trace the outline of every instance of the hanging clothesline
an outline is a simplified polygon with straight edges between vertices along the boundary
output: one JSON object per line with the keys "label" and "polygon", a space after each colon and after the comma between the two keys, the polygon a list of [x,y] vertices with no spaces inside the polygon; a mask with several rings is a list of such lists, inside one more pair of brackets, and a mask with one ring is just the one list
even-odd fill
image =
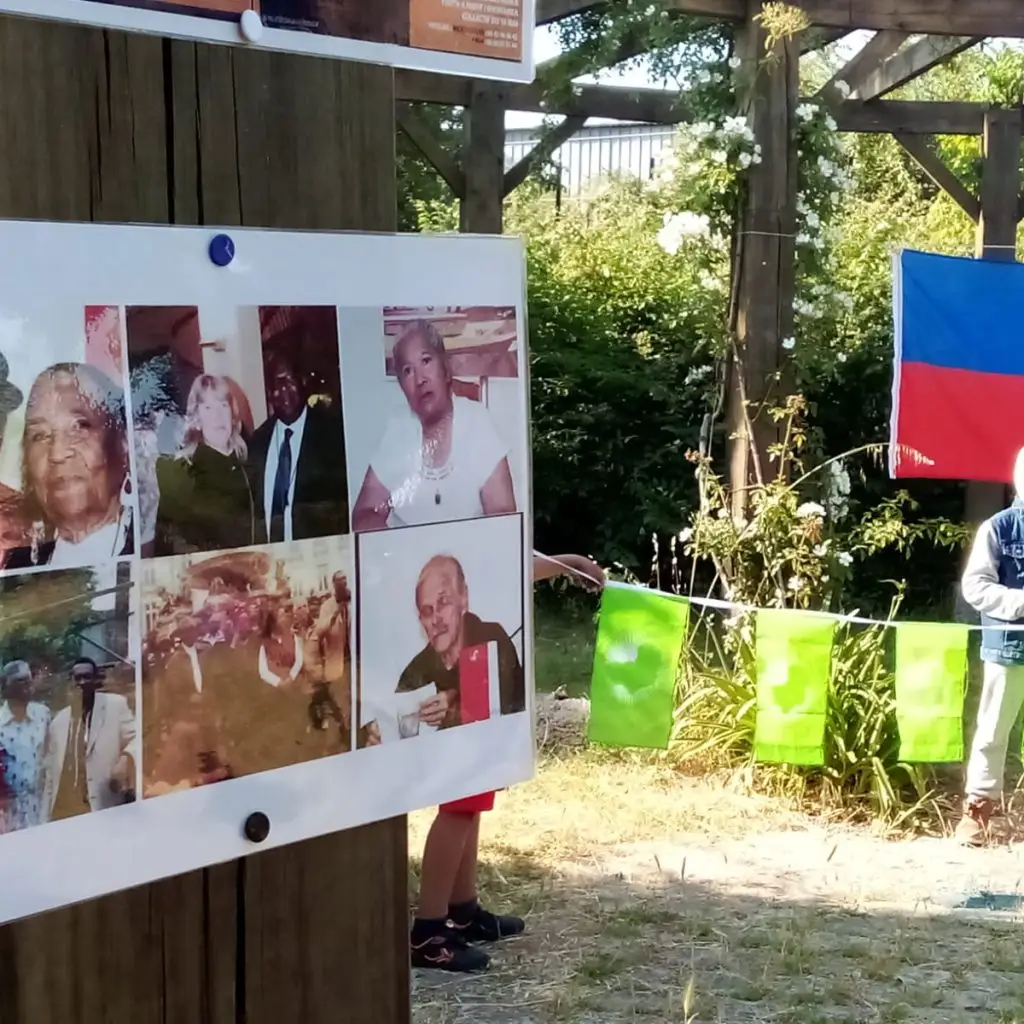
{"label": "hanging clothesline", "polygon": [[[898,626],[900,622],[869,617],[853,613],[848,614],[810,609],[771,609],[750,604],[719,599],[671,593],[658,589],[616,580],[606,580],[605,588],[627,588],[660,595],[673,600],[684,600],[695,606],[730,612],[782,611],[805,616],[816,616],[836,621],[841,625],[856,625],[891,628]],[[983,626],[979,624],[956,623],[971,632],[992,629],[1010,632],[1024,632],[1024,624],[1003,623],[993,626]],[[565,570],[569,574],[584,581],[594,582],[589,575],[554,557],[539,553],[541,557]],[[919,624],[930,624],[919,620],[907,620]],[[936,622],[935,625],[950,625],[951,623]]]}

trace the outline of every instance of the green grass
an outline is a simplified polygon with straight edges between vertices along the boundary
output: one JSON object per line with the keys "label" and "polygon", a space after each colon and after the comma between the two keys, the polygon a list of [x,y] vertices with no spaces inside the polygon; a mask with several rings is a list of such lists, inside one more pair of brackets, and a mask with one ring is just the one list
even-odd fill
{"label": "green grass", "polygon": [[556,607],[551,601],[538,602],[535,608],[535,650],[536,686],[539,691],[551,692],[562,686],[572,698],[589,693],[596,626],[593,609],[576,600]]}

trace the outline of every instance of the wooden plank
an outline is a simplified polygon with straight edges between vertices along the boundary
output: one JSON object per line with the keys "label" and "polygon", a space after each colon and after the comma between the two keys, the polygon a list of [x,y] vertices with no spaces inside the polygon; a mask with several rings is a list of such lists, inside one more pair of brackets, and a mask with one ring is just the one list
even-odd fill
{"label": "wooden plank", "polygon": [[[754,80],[747,113],[756,141],[762,147],[764,160],[750,169],[735,259],[738,267],[736,296],[735,348],[731,366],[726,415],[728,443],[728,476],[734,513],[743,514],[749,502],[749,487],[772,472],[767,453],[779,436],[769,411],[784,399],[789,375],[781,344],[793,329],[797,176],[797,156],[791,126],[796,103],[799,58],[794,40],[779,43]],[[762,27],[752,18],[737,31],[737,54],[750,64],[763,58],[766,38]]]}
{"label": "wooden plank", "polygon": [[852,93],[851,98],[867,101],[879,98],[897,89],[980,42],[982,37],[972,36],[952,36],[948,37],[926,36],[911,44],[905,49],[888,60],[865,77]]}
{"label": "wooden plank", "polygon": [[[280,227],[390,230],[395,226],[392,75],[388,69],[133,36],[0,16],[0,216],[57,220],[250,224]],[[146,886],[0,928],[0,1022],[13,1024],[267,1024],[300,1019],[311,1024],[343,1018],[353,1024],[407,1024],[410,1019],[406,881],[405,819],[397,819]],[[301,992],[307,1012],[297,1017],[294,993]],[[254,912],[240,913],[239,892]],[[276,972],[282,963],[290,966],[288,977]]]}
{"label": "wooden plank", "polygon": [[971,219],[977,222],[981,214],[981,203],[945,164],[924,138],[895,133],[894,137],[933,182],[950,196]]}
{"label": "wooden plank", "polygon": [[462,198],[465,188],[465,179],[457,160],[445,150],[414,107],[409,104],[398,104],[396,108],[396,118],[398,127],[415,146],[448,185],[456,198]]}
{"label": "wooden plank", "polygon": [[479,82],[474,85],[473,94],[467,112],[467,135],[462,164],[465,177],[465,194],[460,206],[460,231],[470,233],[501,234],[504,188],[504,157],[506,97],[504,89],[496,83]]}
{"label": "wooden plank", "polygon": [[[982,169],[980,215],[976,237],[976,257],[1007,262],[1015,261],[1018,224],[1018,210],[1020,183],[1021,114],[1020,108],[1012,110],[994,110],[986,114],[983,137],[984,159]],[[965,521],[976,526],[1008,504],[1011,496],[1007,484],[1013,467],[1007,466],[1007,482],[967,482],[965,498]],[[957,604],[964,617],[971,613],[961,603]]]}
{"label": "wooden plank", "polygon": [[[819,91],[820,95],[834,101],[843,99],[861,86],[868,76],[897,53],[908,37],[908,33],[900,32],[886,31],[876,33]],[[844,82],[847,89],[845,95],[839,93],[839,82]]]}
{"label": "wooden plank", "polygon": [[544,25],[559,21],[581,12],[600,6],[605,0],[537,0],[535,21],[538,26]]}
{"label": "wooden plank", "polygon": [[308,1024],[387,1024],[410,1021],[410,975],[408,963],[407,828],[405,817],[303,843],[300,858],[289,847],[254,856],[244,863],[247,1024],[281,1024],[292,1021]]}
{"label": "wooden plank", "polygon": [[[692,120],[692,112],[686,94],[656,89],[635,89],[616,86],[578,86],[568,95],[549,96],[536,84],[508,86],[505,92],[508,109],[566,116],[574,115],[638,122],[674,124]],[[833,114],[841,131],[921,134],[948,134],[981,135],[987,105],[980,103],[848,100],[832,107]],[[395,78],[397,95],[401,100],[456,106],[467,106],[472,80],[423,72],[397,71]]]}
{"label": "wooden plank", "polygon": [[[792,5],[801,8],[807,15],[812,25],[840,29],[894,30],[917,34],[943,34],[1024,38],[1024,6],[1017,0],[792,0]],[[746,6],[744,0],[667,0],[675,11],[739,21],[745,16]]]}
{"label": "wooden plank", "polygon": [[934,135],[938,134],[979,135],[982,131],[987,105],[978,103],[887,101],[849,101],[832,107],[832,113],[841,131],[852,132],[888,132],[906,135]]}
{"label": "wooden plank", "polygon": [[521,159],[504,174],[504,192],[506,196],[524,182],[534,168],[550,158],[553,153],[585,125],[587,117],[579,115],[570,115],[543,136],[541,140]]}

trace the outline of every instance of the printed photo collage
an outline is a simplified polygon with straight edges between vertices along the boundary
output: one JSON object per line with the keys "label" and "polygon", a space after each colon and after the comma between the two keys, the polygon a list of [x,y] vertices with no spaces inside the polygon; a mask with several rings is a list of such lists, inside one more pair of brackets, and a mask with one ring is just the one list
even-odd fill
{"label": "printed photo collage", "polygon": [[99,306],[4,312],[0,321],[0,834],[206,785],[403,741],[527,710],[524,650],[528,460],[519,328],[515,307]]}

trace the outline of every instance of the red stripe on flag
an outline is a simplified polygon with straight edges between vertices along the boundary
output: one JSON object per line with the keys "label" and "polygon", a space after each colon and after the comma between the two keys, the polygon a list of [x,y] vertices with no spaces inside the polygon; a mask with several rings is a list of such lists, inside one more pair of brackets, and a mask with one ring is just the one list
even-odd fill
{"label": "red stripe on flag", "polygon": [[1011,482],[1017,453],[1024,445],[1024,377],[937,367],[919,363],[904,363],[900,368],[895,440],[899,446],[892,461],[895,477]]}

